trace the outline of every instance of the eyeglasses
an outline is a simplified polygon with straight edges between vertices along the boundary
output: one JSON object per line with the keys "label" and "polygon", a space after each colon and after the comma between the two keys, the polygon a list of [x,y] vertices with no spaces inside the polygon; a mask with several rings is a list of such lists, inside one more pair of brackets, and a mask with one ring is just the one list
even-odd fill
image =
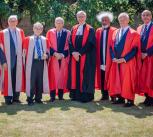
{"label": "eyeglasses", "polygon": [[17,20],[9,20],[9,22],[17,22]]}
{"label": "eyeglasses", "polygon": [[42,28],[35,28],[37,27],[33,28],[37,30],[42,30]]}
{"label": "eyeglasses", "polygon": [[142,15],[143,17],[147,16],[147,17],[152,15],[148,14],[144,14]]}
{"label": "eyeglasses", "polygon": [[79,16],[76,18],[84,18],[86,16]]}

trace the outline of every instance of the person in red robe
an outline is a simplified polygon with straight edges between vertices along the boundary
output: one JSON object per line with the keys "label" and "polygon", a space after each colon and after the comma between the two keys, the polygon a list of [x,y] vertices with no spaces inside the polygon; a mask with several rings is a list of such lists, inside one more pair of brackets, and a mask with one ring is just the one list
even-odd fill
{"label": "person in red robe", "polygon": [[[106,64],[107,60],[107,58],[110,58],[110,55],[109,48],[112,37],[113,32],[117,29],[116,28],[111,26],[110,25],[113,20],[113,14],[109,12],[102,12],[97,15],[97,18],[100,23],[101,21],[102,26],[96,30],[96,71],[95,88],[97,89],[101,89],[101,92],[102,96],[101,100],[109,100],[109,96],[108,91],[106,88],[107,83],[105,79],[105,78],[109,76],[106,76],[105,73],[107,70],[108,72],[110,68],[110,64]],[[112,96],[112,100],[113,102],[113,98]]]}
{"label": "person in red robe", "polygon": [[139,88],[140,92],[145,94],[146,98],[144,102],[144,103],[146,106],[150,106],[153,105],[153,24],[151,20],[152,20],[152,15],[150,11],[148,10],[144,10],[142,13],[141,17],[144,24],[139,26],[137,29],[137,31],[141,36],[140,40],[141,42],[141,62],[139,76]]}
{"label": "person in red robe", "polygon": [[[107,86],[110,96],[112,96],[116,97],[114,104],[124,104],[125,107],[130,107],[134,105],[135,92],[136,88],[136,76],[137,62],[137,57],[136,57],[139,45],[139,34],[128,25],[129,21],[129,17],[127,13],[121,13],[118,17],[120,28],[115,31],[114,31],[110,48],[110,53],[111,57],[110,61],[108,58],[108,63],[111,63],[110,70],[106,73],[108,73]],[[125,104],[125,99],[127,99],[127,101]]]}
{"label": "person in red robe", "polygon": [[23,51],[25,61],[25,65],[26,83],[26,87],[27,101],[29,106],[35,105],[34,104],[34,100],[35,102],[36,103],[43,103],[41,99],[42,99],[42,93],[49,93],[49,85],[48,70],[47,59],[49,56],[49,43],[47,39],[43,36],[41,34],[43,31],[43,26],[40,22],[36,22],[33,26],[34,35],[30,36],[25,38],[23,45],[24,50]]}
{"label": "person in red robe", "polygon": [[3,83],[2,88],[2,94],[3,94],[5,99],[5,103],[8,105],[12,104],[13,102],[20,103],[19,97],[20,93],[20,92],[25,90],[24,79],[24,70],[22,58],[22,46],[24,38],[24,33],[22,29],[17,28],[18,20],[16,15],[11,15],[8,19],[8,28],[5,29],[0,32],[0,39],[1,47],[6,57],[7,66],[9,66],[3,71],[2,72],[4,77],[2,79]]}
{"label": "person in red robe", "polygon": [[57,17],[55,20],[55,28],[50,29],[47,33],[46,37],[47,37],[49,41],[51,46],[50,49],[50,53],[49,68],[48,66],[49,72],[49,77],[50,93],[50,97],[51,97],[50,101],[54,103],[56,94],[58,94],[58,96],[59,100],[63,100],[63,95],[67,90],[67,85],[68,67],[69,56],[68,49],[69,45],[68,44],[68,40],[71,32],[66,29],[62,27],[64,27],[64,19],[60,17]]}
{"label": "person in red robe", "polygon": [[83,102],[89,102],[93,100],[94,99],[95,79],[95,73],[96,63],[95,56],[96,58],[95,52],[96,54],[95,43],[95,34],[94,30],[91,26],[86,23],[86,13],[83,11],[79,11],[76,16],[79,24],[76,25],[72,27],[72,29],[69,44],[70,57],[68,78],[68,88],[70,91],[70,95],[71,100],[75,100]]}

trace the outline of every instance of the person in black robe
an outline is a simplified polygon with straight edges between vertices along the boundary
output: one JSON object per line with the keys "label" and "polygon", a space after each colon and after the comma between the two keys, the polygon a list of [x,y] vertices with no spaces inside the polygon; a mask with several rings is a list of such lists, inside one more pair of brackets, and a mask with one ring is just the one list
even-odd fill
{"label": "person in black robe", "polygon": [[89,102],[93,100],[94,98],[95,72],[96,64],[95,57],[96,59],[95,39],[95,34],[94,30],[91,26],[86,23],[85,24],[86,18],[86,13],[83,11],[79,11],[77,14],[77,19],[79,23],[72,28],[71,34],[69,42],[70,60],[68,70],[69,68],[68,79],[68,88],[70,91],[70,95],[69,95],[72,100],[75,100],[83,102]]}

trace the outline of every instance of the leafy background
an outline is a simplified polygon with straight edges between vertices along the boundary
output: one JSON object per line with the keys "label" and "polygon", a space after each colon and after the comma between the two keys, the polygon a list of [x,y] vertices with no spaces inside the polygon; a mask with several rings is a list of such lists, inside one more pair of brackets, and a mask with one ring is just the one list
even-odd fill
{"label": "leafy background", "polygon": [[83,10],[87,12],[87,22],[96,28],[100,25],[97,21],[96,19],[96,15],[101,11],[108,11],[113,12],[114,16],[113,26],[117,26],[118,24],[117,19],[117,15],[121,12],[125,12],[129,13],[130,17],[130,25],[135,28],[141,23],[141,19],[140,17],[141,13],[144,9],[148,9],[152,11],[153,11],[153,0],[0,0],[0,28],[2,29],[6,27],[7,25],[7,19],[9,15],[13,14],[17,14],[19,18],[19,22],[23,20],[25,17],[29,17],[29,22],[32,24],[37,21],[39,21],[43,23],[45,27],[45,32],[51,26],[53,26],[55,17],[60,16],[64,18],[65,20],[65,26],[70,29],[76,22],[76,12],[79,10]]}

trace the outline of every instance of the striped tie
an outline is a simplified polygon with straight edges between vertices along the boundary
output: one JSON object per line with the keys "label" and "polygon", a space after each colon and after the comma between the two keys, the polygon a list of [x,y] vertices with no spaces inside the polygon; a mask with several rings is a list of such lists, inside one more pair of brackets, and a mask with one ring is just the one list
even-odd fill
{"label": "striped tie", "polygon": [[144,30],[142,34],[142,37],[145,38],[147,30],[147,25],[145,25]]}
{"label": "striped tie", "polygon": [[39,37],[37,37],[36,40],[36,47],[37,51],[38,59],[41,59],[41,51],[39,41]]}

